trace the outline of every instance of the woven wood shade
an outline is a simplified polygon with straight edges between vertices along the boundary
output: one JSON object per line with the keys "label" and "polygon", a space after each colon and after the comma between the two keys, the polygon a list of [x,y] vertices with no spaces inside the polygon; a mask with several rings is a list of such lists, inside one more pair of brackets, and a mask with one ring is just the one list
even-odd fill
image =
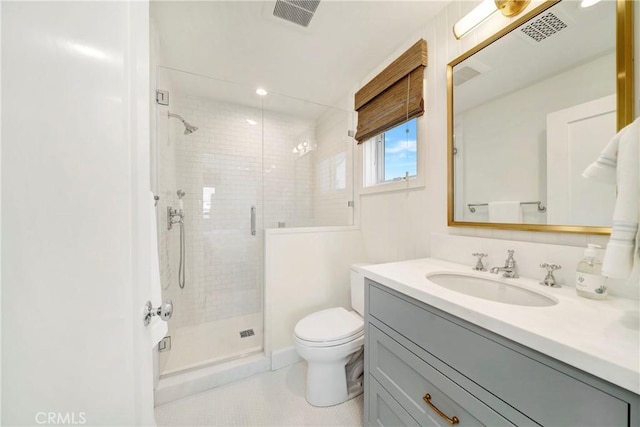
{"label": "woven wood shade", "polygon": [[360,143],[409,119],[421,116],[424,112],[423,89],[424,68],[427,63],[426,41],[421,39],[355,94],[355,108],[358,112],[358,126],[355,139]]}

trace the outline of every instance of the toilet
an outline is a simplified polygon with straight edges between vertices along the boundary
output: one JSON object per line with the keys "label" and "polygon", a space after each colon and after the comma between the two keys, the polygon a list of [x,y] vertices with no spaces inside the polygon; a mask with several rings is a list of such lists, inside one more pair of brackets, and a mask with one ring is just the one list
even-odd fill
{"label": "toilet", "polygon": [[351,267],[351,303],[354,311],[349,311],[342,307],[330,308],[313,313],[305,317],[296,324],[294,331],[294,344],[299,355],[307,361],[306,398],[311,405],[322,407],[336,405],[361,394],[363,390],[363,380],[362,376],[364,364],[363,357],[364,333],[364,275],[356,268],[364,264],[356,264]]}

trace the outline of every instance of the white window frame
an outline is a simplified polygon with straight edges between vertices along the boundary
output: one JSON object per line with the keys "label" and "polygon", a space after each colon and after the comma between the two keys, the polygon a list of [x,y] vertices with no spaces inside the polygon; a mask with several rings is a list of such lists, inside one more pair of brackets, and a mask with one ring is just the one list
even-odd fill
{"label": "white window frame", "polygon": [[[357,149],[357,169],[358,194],[363,195],[394,191],[400,191],[410,189],[425,187],[426,163],[426,116],[417,117],[416,130],[417,137],[416,148],[416,175],[408,178],[408,180],[404,179],[382,182],[365,187],[365,172],[364,163],[366,154],[365,152],[367,143],[358,144]],[[379,177],[384,170],[384,150],[377,149],[376,168],[370,168],[370,170],[374,170]],[[376,141],[376,145],[382,144],[383,134],[373,137],[380,139]],[[373,153],[368,153],[370,157]]]}

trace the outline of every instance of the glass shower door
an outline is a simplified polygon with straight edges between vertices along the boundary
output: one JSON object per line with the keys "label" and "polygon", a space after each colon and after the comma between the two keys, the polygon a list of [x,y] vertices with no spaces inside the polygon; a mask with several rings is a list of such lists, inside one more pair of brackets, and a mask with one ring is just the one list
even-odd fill
{"label": "glass shower door", "polygon": [[[165,376],[186,370],[230,360],[263,351],[263,303],[262,162],[263,157],[260,101],[244,89],[231,84],[183,72],[159,68],[158,89],[170,91],[170,105],[157,107],[158,172],[160,261],[163,298],[173,299],[175,311],[169,325],[171,348],[160,353],[160,373]],[[167,207],[179,208],[178,190],[184,191],[183,212],[185,247],[182,262],[186,272],[184,288],[179,287],[178,274],[181,261],[179,228],[167,229]],[[231,95],[232,102],[210,97],[211,93]],[[182,120],[199,129],[191,133],[185,133],[186,127]],[[169,111],[181,117],[168,116]]]}

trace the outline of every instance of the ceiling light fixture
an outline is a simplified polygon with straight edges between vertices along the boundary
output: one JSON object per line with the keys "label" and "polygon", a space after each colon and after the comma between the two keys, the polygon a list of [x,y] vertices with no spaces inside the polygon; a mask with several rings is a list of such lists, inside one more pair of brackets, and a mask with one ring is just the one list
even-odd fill
{"label": "ceiling light fixture", "polygon": [[246,119],[247,123],[251,125],[255,125],[258,123],[254,120],[250,119]]}
{"label": "ceiling light fixture", "polygon": [[499,9],[505,17],[512,17],[517,15],[523,11],[529,4],[531,0],[484,0],[467,14],[453,25],[453,32],[456,39],[460,39],[483,22]]}
{"label": "ceiling light fixture", "polygon": [[258,88],[256,91],[256,95],[257,94],[260,96],[265,96],[269,93],[264,89],[262,88]]}

